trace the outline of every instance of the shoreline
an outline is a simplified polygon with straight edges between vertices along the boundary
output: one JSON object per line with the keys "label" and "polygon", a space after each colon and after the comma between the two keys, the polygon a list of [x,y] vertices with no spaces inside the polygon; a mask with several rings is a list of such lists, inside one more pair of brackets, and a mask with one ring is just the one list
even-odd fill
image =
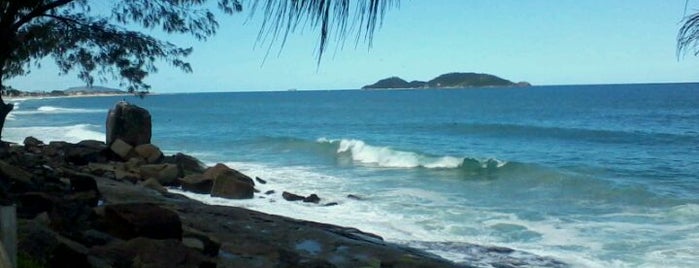
{"label": "shoreline", "polygon": [[[115,261],[108,252],[119,251],[136,243],[156,243],[150,246],[162,251],[160,240],[153,240],[152,234],[144,233],[124,237],[122,231],[114,231],[110,222],[114,216],[104,212],[116,207],[134,206],[136,210],[148,209],[174,211],[178,216],[182,230],[177,247],[220,267],[264,266],[281,264],[307,266],[351,267],[385,265],[404,267],[463,267],[480,266],[484,260],[500,262],[491,264],[510,265],[514,263],[535,262],[529,264],[539,266],[566,267],[562,262],[506,248],[479,246],[474,244],[462,245],[467,250],[474,252],[473,263],[454,263],[431,253],[385,241],[379,236],[353,228],[274,215],[238,207],[210,205],[167,190],[156,181],[142,181],[130,175],[119,174],[131,161],[122,162],[107,151],[106,144],[98,141],[85,141],[75,144],[54,141],[49,144],[27,138],[23,145],[13,145],[3,150],[0,159],[0,173],[14,183],[30,189],[10,194],[17,201],[21,235],[36,232],[51,232],[60,245],[66,240],[82,245],[69,247],[87,260],[96,258],[109,263]],[[55,228],[56,222],[72,221],[64,217],[72,213],[57,213],[56,208],[73,202],[91,203],[90,214],[97,215],[97,222],[75,224],[87,230],[66,232],[65,227]],[[51,187],[65,188],[59,196],[44,186],[30,183],[32,174],[44,173],[44,184],[54,181],[60,184]],[[96,244],[85,234],[88,230],[110,238]],[[46,202],[52,204],[43,208],[30,206],[27,200]],[[8,165],[25,171],[8,172]],[[20,240],[20,252],[26,251],[22,244],[31,242]],[[217,245],[218,249],[214,253],[210,247]],[[260,198],[264,193],[258,193],[255,198]]]}

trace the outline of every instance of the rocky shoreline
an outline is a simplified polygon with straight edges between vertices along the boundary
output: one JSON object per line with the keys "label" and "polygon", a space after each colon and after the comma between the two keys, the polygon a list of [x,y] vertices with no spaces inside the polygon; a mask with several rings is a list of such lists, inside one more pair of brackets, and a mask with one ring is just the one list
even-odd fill
{"label": "rocky shoreline", "polygon": [[[267,214],[242,208],[209,205],[169,192],[167,187],[178,187],[183,190],[234,199],[247,199],[266,195],[255,190],[256,183],[267,183],[261,178],[253,179],[223,164],[207,167],[195,158],[181,153],[166,157],[157,146],[150,144],[150,116],[137,107],[119,104],[110,113],[107,122],[107,142],[88,140],[77,143],[55,142],[46,143],[31,137],[25,138],[23,145],[5,144],[0,149],[0,199],[4,205],[15,204],[17,209],[19,261],[26,267],[484,267],[524,267],[533,266],[564,267],[568,265],[553,259],[540,257],[506,248],[471,245],[455,245],[473,254],[468,263],[454,263],[433,254],[384,241],[380,236],[355,229]],[[285,200],[320,203],[318,195],[300,196],[284,192]]]}

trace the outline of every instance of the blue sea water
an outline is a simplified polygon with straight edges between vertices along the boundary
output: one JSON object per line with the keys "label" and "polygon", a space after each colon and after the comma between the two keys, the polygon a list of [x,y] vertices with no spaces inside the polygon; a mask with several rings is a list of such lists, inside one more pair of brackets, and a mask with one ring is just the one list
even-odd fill
{"label": "blue sea water", "polygon": [[[387,240],[419,247],[456,261],[474,260],[458,243],[504,246],[556,258],[580,267],[699,267],[699,84],[653,84],[643,85],[548,86],[544,87],[430,90],[393,90],[371,91],[349,90],[167,94],[125,99],[150,110],[153,118],[153,143],[169,153],[183,151],[211,164],[222,162],[245,173],[266,179],[269,183],[257,186],[261,191],[276,190],[275,194],[243,201],[234,201],[193,194],[187,195],[214,204],[241,206],[281,215],[356,227],[383,236]],[[60,140],[104,139],[104,125],[107,109],[125,97],[88,97],[18,100],[4,133],[4,139],[20,142],[29,134],[45,141]],[[317,193],[324,203],[336,202],[340,205],[328,207],[284,201],[279,194],[284,190],[305,195]],[[363,200],[348,199],[349,194],[360,196]]]}

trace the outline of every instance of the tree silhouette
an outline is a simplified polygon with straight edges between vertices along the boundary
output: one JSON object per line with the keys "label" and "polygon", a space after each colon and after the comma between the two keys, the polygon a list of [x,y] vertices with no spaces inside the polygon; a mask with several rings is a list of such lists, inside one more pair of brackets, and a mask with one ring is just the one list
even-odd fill
{"label": "tree silhouette", "polygon": [[[47,57],[53,58],[62,75],[75,71],[80,79],[91,85],[95,79],[105,80],[112,79],[117,80],[131,92],[147,92],[150,86],[143,81],[148,75],[157,71],[156,63],[167,63],[185,72],[192,72],[192,67],[184,60],[192,51],[192,47],[182,47],[133,29],[137,26],[144,29],[158,29],[168,33],[189,35],[203,41],[215,34],[219,27],[216,14],[232,15],[241,12],[249,7],[249,13],[262,12],[263,22],[257,40],[264,44],[284,43],[289,34],[307,27],[318,31],[319,41],[317,59],[319,63],[330,40],[343,41],[354,32],[357,41],[367,41],[370,46],[375,27],[381,22],[384,12],[397,4],[398,0],[249,0],[144,0],[0,0],[0,90],[4,90],[3,79],[27,74],[30,67]],[[5,102],[0,94],[0,139],[5,120],[13,105]]]}

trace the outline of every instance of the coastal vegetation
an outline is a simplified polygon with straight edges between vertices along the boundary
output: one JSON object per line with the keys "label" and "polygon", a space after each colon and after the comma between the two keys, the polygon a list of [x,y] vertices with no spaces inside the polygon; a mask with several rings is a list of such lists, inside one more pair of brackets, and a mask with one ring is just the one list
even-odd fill
{"label": "coastal vegetation", "polygon": [[426,82],[416,80],[409,82],[401,78],[396,76],[380,80],[373,84],[362,87],[364,89],[380,89],[397,88],[401,89],[418,88],[460,88],[483,87],[500,87],[523,86],[530,86],[529,82],[522,82],[516,83],[499,77],[494,75],[481,73],[474,73],[470,72],[464,73],[455,72],[440,75]]}

